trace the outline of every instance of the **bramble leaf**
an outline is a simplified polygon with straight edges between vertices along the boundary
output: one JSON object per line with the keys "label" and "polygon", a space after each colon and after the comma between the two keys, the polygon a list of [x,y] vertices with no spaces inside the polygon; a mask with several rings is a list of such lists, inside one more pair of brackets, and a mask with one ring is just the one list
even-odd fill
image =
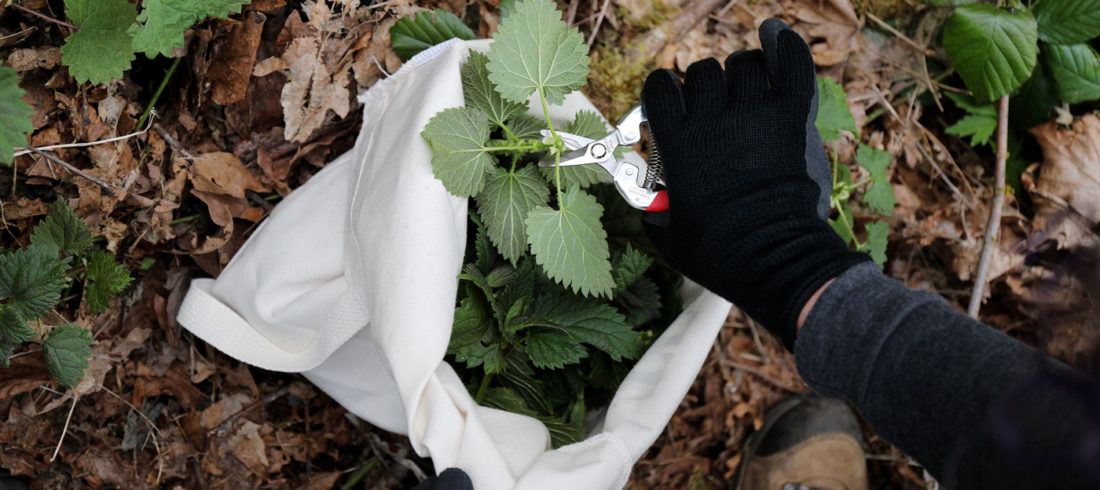
{"label": "bramble leaf", "polygon": [[489,138],[488,121],[487,116],[479,110],[463,107],[448,108],[437,114],[430,120],[421,134],[429,143],[432,148],[432,163],[434,174],[452,194],[462,197],[475,196],[484,186],[486,177],[493,167],[493,162],[485,146]]}
{"label": "bramble leaf", "polygon": [[[1045,53],[1048,66],[1057,85],[1059,97],[1063,100],[1070,103],[1077,103],[1100,98],[1100,55],[1090,46],[1085,43],[1075,45],[1047,45]],[[1095,7],[1100,10],[1100,3]]]}
{"label": "bramble leaf", "polygon": [[857,163],[868,170],[872,181],[870,187],[864,192],[862,202],[882,213],[890,213],[896,204],[896,199],[886,171],[892,160],[892,154],[866,145],[860,144],[857,151],[856,158]]}
{"label": "bramble leaf", "polygon": [[[401,18],[389,30],[393,50],[400,57],[402,61],[406,61],[425,49],[453,38],[459,38],[465,40],[476,39],[476,34],[451,12],[438,8],[430,12],[421,12]],[[465,82],[465,73],[462,74]]]}
{"label": "bramble leaf", "polygon": [[79,84],[88,81],[94,84],[104,83],[121,78],[135,57],[131,44],[132,40],[127,31],[137,15],[136,5],[124,0],[65,0],[66,14],[79,29],[67,37],[61,49],[63,64],[68,67],[70,73]]}
{"label": "bramble leaf", "polygon": [[32,245],[25,248],[0,255],[0,300],[9,301],[12,308],[23,318],[29,320],[38,319],[53,309],[59,300],[61,291],[65,285],[65,272],[66,264],[58,258],[57,249]]}
{"label": "bramble leaf", "polygon": [[1040,38],[1044,41],[1055,44],[1073,44],[1084,43],[1095,37],[1100,36],[1100,5],[1094,0],[1043,0],[1036,5],[1034,9]]}
{"label": "bramble leaf", "polygon": [[79,255],[92,246],[92,236],[84,222],[75,214],[64,199],[59,199],[52,204],[48,216],[38,224],[33,233],[31,239],[32,244],[44,247],[51,247],[57,250],[63,250],[75,255]]}
{"label": "bramble leaf", "polygon": [[1049,60],[1044,63],[1038,63],[1029,78],[1010,99],[1010,122],[1021,128],[1029,128],[1047,121],[1052,110],[1059,102],[1056,92],[1055,82],[1051,76],[1047,67]]}
{"label": "bramble leaf", "polygon": [[484,219],[489,237],[502,256],[513,264],[526,253],[528,247],[525,221],[530,210],[538,206],[544,206],[548,201],[550,191],[534,166],[527,166],[512,172],[494,167],[492,175],[488,179],[482,192],[478,194],[476,199],[479,213]]}
{"label": "bramble leaf", "polygon": [[136,22],[129,26],[128,32],[133,38],[132,47],[133,51],[143,53],[150,57],[158,55],[170,56],[174,48],[184,48],[184,32],[193,25],[209,17],[226,19],[230,13],[239,13],[242,6],[251,2],[251,0],[145,0],[142,4],[144,9],[137,17]]}
{"label": "bramble leaf", "polygon": [[865,229],[867,232],[867,239],[864,243],[862,249],[870,254],[875,263],[882,267],[886,261],[886,257],[885,253],[888,242],[889,226],[885,221],[877,221],[865,224]]}
{"label": "bramble leaf", "polygon": [[94,251],[89,259],[86,268],[87,283],[85,287],[85,297],[88,308],[94,313],[99,314],[106,310],[110,296],[118,293],[125,289],[132,279],[125,268],[120,264],[116,263],[112,254],[100,251]]}
{"label": "bramble leaf", "polygon": [[461,76],[466,106],[480,110],[486,114],[490,122],[496,125],[505,125],[508,120],[514,117],[523,115],[526,109],[526,104],[506,100],[497,93],[489,79],[489,73],[486,67],[488,59],[485,55],[475,51],[470,51],[467,60],[461,67]]}
{"label": "bramble leaf", "polygon": [[18,86],[19,77],[16,71],[6,66],[0,66],[0,163],[11,165],[15,146],[23,146],[27,144],[26,134],[34,129],[30,120],[33,110],[21,99],[25,94],[24,90]]}
{"label": "bramble leaf", "polygon": [[504,98],[523,104],[529,95],[537,90],[552,104],[562,103],[565,95],[577,89],[585,83],[589,67],[587,48],[579,31],[566,25],[554,3],[548,0],[517,0],[514,11],[500,22],[499,29],[493,36],[494,42],[488,65],[490,79]]}
{"label": "bramble leaf", "polygon": [[526,220],[528,239],[533,254],[550,278],[580,294],[610,296],[614,284],[606,239],[607,235],[600,222],[602,208],[592,196],[581,191],[576,185],[561,197],[558,211],[543,205],[530,211]]}
{"label": "bramble leaf", "polygon": [[859,130],[850,111],[847,101],[847,97],[842,86],[828,77],[817,77],[819,99],[818,104],[818,112],[815,120],[815,124],[824,142],[836,141],[841,135],[840,131],[846,130],[858,135]]}
{"label": "bramble leaf", "polygon": [[90,347],[92,339],[88,330],[79,326],[65,324],[54,328],[42,343],[43,352],[48,370],[61,386],[69,388],[75,387],[89,365],[89,358],[92,352]]}
{"label": "bramble leaf", "polygon": [[977,3],[958,7],[943,28],[943,45],[953,65],[979,101],[991,101],[1014,91],[1030,76],[1037,61],[1037,46],[1038,34],[1036,22],[1029,11],[1021,6],[1008,11],[987,3]]}
{"label": "bramble leaf", "polygon": [[975,147],[981,145],[988,145],[993,132],[996,129],[997,121],[996,117],[981,115],[970,114],[959,120],[954,124],[945,128],[945,133],[965,137],[970,135],[970,146]]}
{"label": "bramble leaf", "polygon": [[547,319],[563,327],[565,333],[575,340],[588,344],[608,354],[617,361],[622,358],[633,359],[639,357],[645,346],[638,333],[633,330],[621,313],[613,307],[596,299],[582,297],[562,291],[555,292],[537,297],[531,309],[533,315]]}
{"label": "bramble leaf", "polygon": [[542,327],[529,331],[526,337],[526,351],[535,367],[546,369],[559,369],[565,365],[578,363],[583,358],[587,357],[588,353],[578,340],[563,331],[551,328]]}

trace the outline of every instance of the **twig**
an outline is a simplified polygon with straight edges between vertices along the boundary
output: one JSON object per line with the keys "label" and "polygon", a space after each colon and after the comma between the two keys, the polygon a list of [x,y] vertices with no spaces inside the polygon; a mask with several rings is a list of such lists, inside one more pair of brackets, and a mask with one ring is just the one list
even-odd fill
{"label": "twig", "polygon": [[573,27],[578,5],[578,0],[572,0],[569,6],[567,11],[566,22],[570,27]]}
{"label": "twig", "polygon": [[[114,142],[121,141],[142,135],[149,131],[151,124],[148,124],[143,130],[130,133],[129,134],[96,141],[53,145],[36,147],[39,150],[49,151],[59,149],[78,148],[94,146]],[[17,151],[12,156],[16,157],[32,153],[34,152],[29,147],[14,147]],[[154,112],[154,119],[156,115]]]}
{"label": "twig", "polygon": [[7,0],[0,0],[0,8],[8,6],[15,8],[26,13],[56,24],[67,27],[73,30],[79,30],[79,27],[73,24],[57,19],[50,17],[28,8],[14,3],[7,4]]}
{"label": "twig", "polygon": [[72,415],[76,405],[79,399],[79,395],[73,395],[73,402],[71,406],[65,422],[61,436],[49,461],[52,462],[55,460],[59,452],[60,448],[67,433],[67,429],[71,420]]}
{"label": "twig", "polygon": [[100,179],[90,175],[68,163],[35,147],[29,147],[28,149],[52,162],[56,163],[60,165],[70,172],[84,178],[106,190],[111,195],[115,194],[115,189],[105,182]]}
{"label": "twig", "polygon": [[747,372],[756,376],[776,387],[782,390],[795,394],[802,393],[802,391],[789,387],[777,379],[765,374],[756,368],[754,367],[728,360],[723,360],[722,363],[730,367]]}
{"label": "twig", "polygon": [[189,152],[182,148],[181,144],[158,124],[154,124],[153,127],[170,146],[178,153],[182,155],[189,160],[193,160],[196,158]]}
{"label": "twig", "polygon": [[908,45],[926,56],[931,57],[935,57],[935,52],[927,47],[917,43],[905,35],[901,33],[885,22],[873,14],[868,12],[866,15],[873,21],[881,27],[889,32]]}
{"label": "twig", "polygon": [[140,410],[131,403],[101,384],[100,387],[106,392],[125,404],[142,418],[146,422],[150,429],[150,435],[152,435],[154,446],[157,452],[158,472],[156,479],[155,484],[159,486],[163,471],[163,463],[162,454],[157,435],[161,433],[160,429]]}
{"label": "twig", "polygon": [[754,343],[762,359],[762,364],[766,364],[770,363],[770,358],[764,348],[758,332],[758,324],[752,318],[747,318],[747,320]]}
{"label": "twig", "polygon": [[604,19],[610,3],[610,0],[604,0],[604,1],[598,16],[597,17],[587,42],[588,47],[591,48],[595,38],[598,33]]}
{"label": "twig", "polygon": [[999,102],[997,133],[997,148],[996,155],[994,192],[987,226],[983,240],[983,246],[968,308],[968,315],[977,320],[984,293],[986,279],[994,246],[994,242],[998,236],[1005,192],[1005,170],[1007,154],[1007,132],[1009,101],[1009,95],[1004,95]]}
{"label": "twig", "polygon": [[208,431],[208,435],[212,435],[223,432],[231,426],[241,417],[245,414],[259,407],[270,403],[285,395],[289,392],[289,387],[283,387],[275,392],[243,408],[230,416],[218,426]]}

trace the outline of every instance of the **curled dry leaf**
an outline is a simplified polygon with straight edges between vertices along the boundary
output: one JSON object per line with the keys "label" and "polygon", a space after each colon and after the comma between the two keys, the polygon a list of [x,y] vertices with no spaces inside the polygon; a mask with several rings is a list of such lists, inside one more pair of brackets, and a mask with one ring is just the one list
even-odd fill
{"label": "curled dry leaf", "polygon": [[1100,118],[1093,114],[1082,116],[1067,129],[1053,121],[1033,128],[1031,132],[1037,139],[1044,156],[1037,182],[1030,190],[1038,205],[1033,227],[1036,231],[1043,230],[1044,236],[1057,241],[1060,248],[1069,249],[1084,245],[1096,246],[1097,236],[1079,219],[1054,219],[1059,215],[1068,213],[1082,217],[1093,224],[1100,223]]}
{"label": "curled dry leaf", "polygon": [[246,190],[261,192],[266,190],[262,184],[250,173],[236,156],[230,153],[222,152],[214,152],[201,155],[193,160],[191,180],[195,190],[216,194],[222,194],[244,199]]}
{"label": "curled dry leaf", "polygon": [[228,33],[223,41],[213,46],[213,61],[206,74],[212,86],[211,98],[216,104],[227,105],[242,100],[246,94],[252,70],[256,60],[257,48],[260,41],[266,18],[261,12],[252,12],[242,20],[223,20],[218,22],[228,27]]}

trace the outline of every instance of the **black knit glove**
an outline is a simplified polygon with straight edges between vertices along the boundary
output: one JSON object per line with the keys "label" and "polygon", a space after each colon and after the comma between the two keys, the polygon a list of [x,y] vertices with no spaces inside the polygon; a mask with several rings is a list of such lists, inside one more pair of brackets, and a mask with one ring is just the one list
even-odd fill
{"label": "black knit glove", "polygon": [[831,185],[830,169],[815,122],[817,110],[817,86],[811,53],[803,40],[780,20],[768,19],[759,29],[763,50],[739,51],[727,57],[725,71],[713,57],[690,65],[683,83],[668,69],[651,72],[643,88],[642,103],[663,162],[670,203],[663,225],[653,225],[661,219],[648,218],[647,233],[665,260],[684,275],[736,304],[793,349],[797,317],[809,297],[825,282],[858,263],[870,260],[868,254],[852,252],[827,223]]}

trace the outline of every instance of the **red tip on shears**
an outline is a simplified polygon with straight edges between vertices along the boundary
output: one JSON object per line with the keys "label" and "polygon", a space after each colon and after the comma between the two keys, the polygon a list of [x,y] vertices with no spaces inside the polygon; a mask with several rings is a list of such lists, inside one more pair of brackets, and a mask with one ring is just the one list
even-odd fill
{"label": "red tip on shears", "polygon": [[645,210],[647,212],[660,212],[667,211],[669,206],[667,191],[663,190],[659,190],[653,201]]}

